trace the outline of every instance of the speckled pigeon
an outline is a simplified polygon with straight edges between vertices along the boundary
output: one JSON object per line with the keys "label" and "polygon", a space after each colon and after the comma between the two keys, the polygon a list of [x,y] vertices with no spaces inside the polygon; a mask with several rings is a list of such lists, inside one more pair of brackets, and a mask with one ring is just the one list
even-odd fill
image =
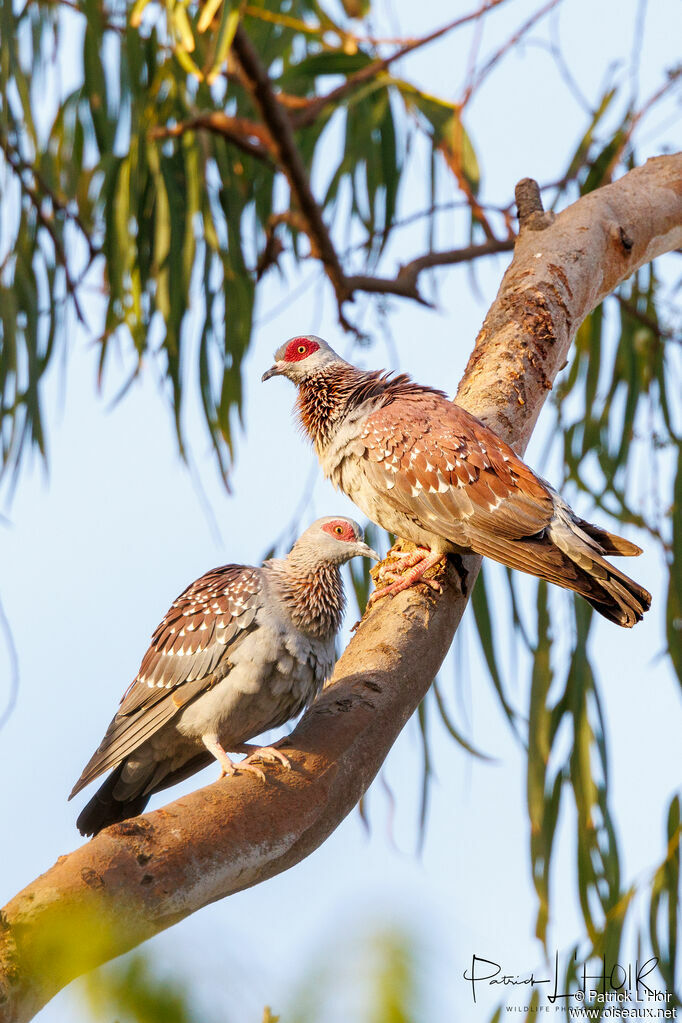
{"label": "speckled pigeon", "polygon": [[605,560],[605,555],[633,556],[642,553],[639,547],[582,519],[491,430],[436,389],[416,384],[406,375],[362,371],[340,358],[321,337],[308,335],[293,337],[276,351],[274,364],[262,377],[285,375],[298,386],[297,412],[304,431],[312,441],[325,475],[373,521],[418,546],[417,552],[402,552],[401,577],[374,593],[373,597],[396,593],[417,581],[448,553],[475,552],[579,593],[602,615],[623,627],[632,627],[650,606],[650,593]]}
{"label": "speckled pigeon", "polygon": [[[296,716],[314,698],[331,672],[335,660],[334,643],[346,607],[339,566],[355,556],[379,557],[363,540],[362,530],[351,518],[327,517],[316,520],[299,538],[286,558],[266,561],[261,568],[230,564],[205,573],[177,598],[155,632],[135,680],[127,690],[101,744],[85,768],[69,799],[105,771],[113,771],[83,810],[76,823],[82,835],[93,835],[108,825],[141,813],[152,794],[184,779],[216,759],[223,775],[246,770],[265,778],[254,760],[278,760],[287,768],[290,761],[276,747],[254,747],[247,740]],[[251,754],[237,764],[231,760],[226,751]]]}

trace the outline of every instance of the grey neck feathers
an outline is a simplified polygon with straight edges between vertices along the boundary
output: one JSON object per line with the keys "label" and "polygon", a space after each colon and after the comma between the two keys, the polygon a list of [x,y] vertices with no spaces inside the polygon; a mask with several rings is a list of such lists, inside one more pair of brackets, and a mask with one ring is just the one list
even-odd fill
{"label": "grey neck feathers", "polygon": [[296,628],[322,639],[333,638],[340,627],[345,607],[345,599],[342,582],[338,566],[327,562],[315,564],[310,557],[310,552],[297,552],[295,547],[286,559],[267,562],[264,566],[280,600],[284,605]]}

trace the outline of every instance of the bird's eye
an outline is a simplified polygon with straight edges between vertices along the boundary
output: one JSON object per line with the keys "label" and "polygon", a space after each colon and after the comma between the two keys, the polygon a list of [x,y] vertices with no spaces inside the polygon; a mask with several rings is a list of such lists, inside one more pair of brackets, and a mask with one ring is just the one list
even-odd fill
{"label": "bird's eye", "polygon": [[343,527],[339,525],[338,524],[335,528],[335,533],[339,534],[340,536],[343,532]]}
{"label": "bird's eye", "polygon": [[302,355],[305,354],[306,350],[306,346],[302,345],[299,345],[297,350],[298,354]]}

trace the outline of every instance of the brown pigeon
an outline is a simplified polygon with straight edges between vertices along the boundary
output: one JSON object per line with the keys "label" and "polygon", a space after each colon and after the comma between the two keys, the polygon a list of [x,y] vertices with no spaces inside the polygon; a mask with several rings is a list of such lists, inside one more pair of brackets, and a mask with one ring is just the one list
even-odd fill
{"label": "brown pigeon", "polygon": [[419,551],[402,555],[403,576],[372,596],[396,593],[417,581],[448,553],[475,552],[581,594],[603,616],[624,627],[632,627],[650,606],[650,593],[605,560],[606,555],[634,556],[642,553],[639,547],[579,518],[549,484],[536,475],[500,437],[438,390],[415,383],[408,376],[362,371],[344,360],[315,334],[293,337],[276,351],[274,364],[262,377],[285,375],[298,386],[297,410],[301,425],[312,442],[325,475],[372,520],[398,536],[415,542]]}
{"label": "brown pigeon", "polygon": [[[113,771],[82,811],[76,823],[82,835],[97,834],[103,827],[141,813],[152,794],[184,779],[216,759],[223,775],[246,770],[265,777],[253,760],[278,760],[288,768],[288,760],[277,748],[249,746],[247,740],[296,716],[314,698],[331,672],[335,658],[335,640],[343,615],[345,602],[339,566],[357,555],[379,559],[363,540],[362,530],[351,518],[327,517],[318,520],[303,533],[286,558],[266,561],[261,568],[231,564],[208,572],[185,590],[173,604],[155,632],[137,676],[126,693],[100,745],[82,773],[69,798],[106,771]],[[235,765],[225,751],[251,754]]]}

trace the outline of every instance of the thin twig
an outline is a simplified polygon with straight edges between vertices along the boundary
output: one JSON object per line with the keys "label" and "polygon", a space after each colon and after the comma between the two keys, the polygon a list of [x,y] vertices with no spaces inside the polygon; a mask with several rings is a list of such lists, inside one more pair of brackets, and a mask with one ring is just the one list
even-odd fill
{"label": "thin twig", "polygon": [[178,137],[188,131],[205,130],[226,138],[244,152],[264,162],[271,163],[276,155],[276,149],[266,128],[256,122],[243,118],[229,116],[219,111],[201,114],[171,126],[156,126],[149,130],[149,138],[159,140]]}
{"label": "thin twig", "polygon": [[555,62],[558,71],[566,86],[576,102],[589,117],[595,113],[593,107],[582,91],[569,66],[564,56],[559,35],[559,14],[557,10],[549,25],[549,50]]}
{"label": "thin twig", "polygon": [[509,38],[489,59],[473,80],[462,99],[461,104],[462,108],[468,102],[475,91],[479,88],[483,81],[501,58],[510,50],[516,46],[523,37],[541,19],[559,4],[562,0],[551,0],[538,10],[512,34]]}
{"label": "thin twig", "polygon": [[643,41],[647,14],[648,0],[639,0],[635,18],[629,72],[631,84],[631,92],[630,105],[634,108],[639,91],[639,77],[643,47]]}
{"label": "thin twig", "polygon": [[418,49],[435,41],[459,27],[484,16],[506,0],[489,0],[476,10],[454,20],[419,39],[409,41],[385,58],[380,58],[346,78],[345,82],[325,95],[313,98],[305,109],[293,118],[294,125],[298,128],[312,124],[327,105],[336,103],[351,91],[390,67],[395,61]]}
{"label": "thin twig", "polygon": [[480,18],[476,23],[467,61],[466,83],[464,95],[468,96],[472,90],[478,60],[483,38],[484,21]]}
{"label": "thin twig", "polygon": [[623,309],[634,319],[653,332],[655,336],[664,341],[669,340],[676,340],[675,334],[672,330],[666,329],[661,327],[654,318],[639,310],[636,305],[618,292],[614,292],[613,298],[615,297]]}
{"label": "thin twig", "polygon": [[[29,173],[35,181],[40,191],[50,202],[54,210],[60,212],[77,226],[88,248],[89,258],[91,264],[100,253],[93,243],[89,232],[83,223],[79,214],[71,208],[67,200],[62,199],[48,184],[37,168],[23,157],[17,149],[12,148],[14,159],[13,167],[16,173],[22,172]],[[0,134],[0,146],[8,160],[6,147],[2,144],[3,140]],[[9,146],[9,141],[5,139],[6,145]]]}
{"label": "thin twig", "polygon": [[0,717],[0,730],[5,726],[11,715],[17,702],[20,682],[19,661],[12,631],[1,600],[0,601],[0,630],[4,634],[7,647],[10,670],[10,680],[9,693],[6,706]]}
{"label": "thin twig", "polygon": [[637,112],[632,115],[629,125],[623,136],[621,144],[613,156],[604,174],[604,182],[610,181],[612,175],[628,145],[637,127],[649,111],[670,91],[680,84],[682,77],[682,66],[670,71],[667,79],[643,104]]}
{"label": "thin twig", "polygon": [[277,101],[269,76],[247,34],[240,24],[235,35],[233,48],[248,81],[255,101],[272,138],[279,164],[289,183],[292,193],[308,225],[308,235],[317,255],[322,262],[335,291],[340,314],[342,305],[350,296],[343,271],[320,210],[311,190],[308,174],[295,141],[292,124],[288,114]]}
{"label": "thin twig", "polygon": [[384,278],[361,275],[348,276],[346,283],[351,290],[378,293],[391,294],[412,299],[426,305],[432,304],[422,297],[418,289],[418,277],[421,272],[438,266],[453,265],[474,260],[489,255],[511,251],[515,243],[514,239],[493,239],[484,243],[463,248],[438,252],[430,252],[414,259],[401,268],[395,278]]}
{"label": "thin twig", "polygon": [[[427,208],[408,215],[401,219],[392,222],[389,226],[375,233],[374,240],[384,238],[389,232],[405,228],[428,217],[430,218],[442,213],[460,210],[470,210],[470,203],[465,199],[439,203],[434,203]],[[482,209],[499,214],[504,218],[509,230],[509,237],[513,239],[514,235],[510,225],[509,213],[511,205],[504,207],[489,203],[480,203]],[[371,240],[368,238],[349,247],[340,255],[344,259],[352,254],[366,248],[371,244]]]}
{"label": "thin twig", "polygon": [[[21,157],[10,145],[8,140],[4,134],[0,131],[0,149],[19,182],[21,190],[31,203],[39,221],[49,235],[54,249],[56,259],[64,272],[67,291],[71,296],[78,319],[82,325],[87,326],[77,295],[77,285],[73,280],[71,276],[64,247],[55,226],[53,219],[47,216],[42,208],[42,201],[45,196],[41,196],[37,188],[27,182],[24,176],[27,169],[33,173],[33,168],[25,163]],[[52,193],[48,193],[47,198],[53,198]],[[67,210],[63,210],[66,216],[70,216]]]}

